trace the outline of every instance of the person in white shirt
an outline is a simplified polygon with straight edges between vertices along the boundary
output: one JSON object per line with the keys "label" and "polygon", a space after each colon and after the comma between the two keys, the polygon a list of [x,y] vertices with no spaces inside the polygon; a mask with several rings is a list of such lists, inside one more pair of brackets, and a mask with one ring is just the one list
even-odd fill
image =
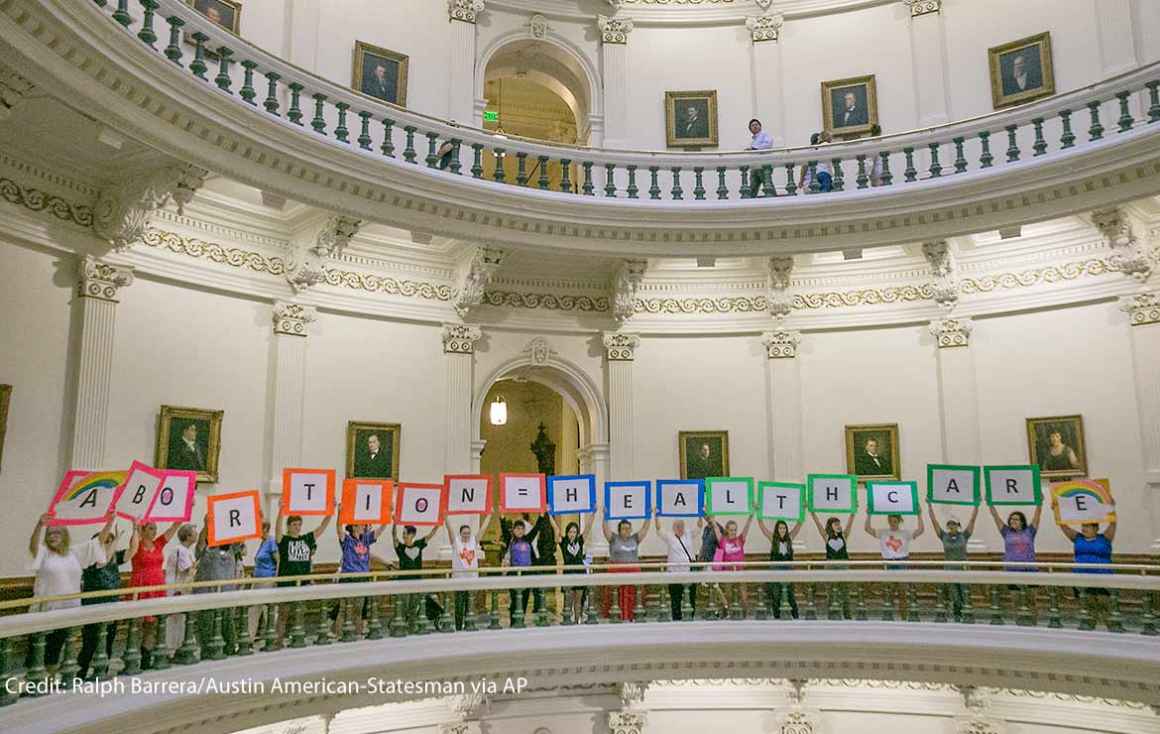
{"label": "person in white shirt", "polygon": [[913,531],[902,527],[902,516],[897,514],[888,515],[888,529],[878,530],[872,527],[870,513],[866,515],[864,530],[879,541],[882,558],[887,561],[895,561],[886,565],[888,570],[905,570],[907,566],[897,562],[908,560],[911,542],[921,536],[925,529],[924,519],[921,510],[918,514],[918,527]]}
{"label": "person in white shirt", "polygon": [[[773,148],[773,138],[763,130],[761,121],[755,118],[749,121],[748,128],[752,136],[751,143],[748,149],[753,151],[764,150],[769,150]],[[750,198],[757,198],[761,193],[762,185],[766,183],[765,178],[766,171],[762,165],[755,165],[751,167],[750,186]],[[768,182],[768,189],[776,196],[772,180]]]}
{"label": "person in white shirt", "polygon": [[[450,517],[445,518],[445,525],[452,551],[452,578],[477,578],[480,558],[482,552],[479,546],[478,537],[485,535],[494,514],[489,512],[482,520],[478,533],[473,535],[470,524],[462,524],[457,533],[453,532]],[[455,629],[461,631],[464,627],[470,591],[456,591],[454,595],[454,621]]]}
{"label": "person in white shirt", "polygon": [[[882,185],[882,157],[877,153],[872,153],[867,156],[866,166],[870,187],[876,187]],[[869,132],[866,137],[873,138],[881,136],[882,132],[881,127],[877,124],[873,124]]]}
{"label": "person in white shirt", "polygon": [[[115,515],[109,512],[99,535],[74,547],[70,547],[70,538],[67,528],[60,526],[50,526],[51,514],[45,513],[39,519],[31,535],[28,547],[31,560],[27,569],[35,573],[33,596],[37,598],[80,594],[82,587],[82,572],[86,567],[106,561],[105,546],[110,542]],[[47,633],[44,659],[45,665],[55,665],[59,660],[61,650],[69,632],[67,627]],[[81,606],[81,599],[70,599],[34,602],[29,608],[31,612],[73,608]],[[44,531],[44,543],[40,543],[42,530]]]}
{"label": "person in white shirt", "polygon": [[[671,532],[666,532],[662,526],[659,517],[654,517],[654,523],[659,537],[665,542],[667,547],[666,570],[671,573],[688,573],[691,569],[691,564],[697,553],[694,547],[695,538],[700,537],[700,531],[703,525],[703,518],[697,518],[697,533],[687,529],[683,519],[677,519],[673,521]],[[668,584],[673,621],[682,621],[682,596],[687,592],[692,610],[695,612],[696,600],[696,584]]]}
{"label": "person in white shirt", "polygon": [[[193,579],[196,569],[196,561],[192,548],[198,537],[198,530],[191,524],[185,524],[177,532],[178,542],[173,551],[167,556],[165,564],[165,583],[170,585],[189,582]],[[166,646],[168,651],[174,652],[183,644],[185,631],[185,614],[175,614],[166,618]],[[187,594],[189,590],[170,590],[169,594],[173,596]]]}

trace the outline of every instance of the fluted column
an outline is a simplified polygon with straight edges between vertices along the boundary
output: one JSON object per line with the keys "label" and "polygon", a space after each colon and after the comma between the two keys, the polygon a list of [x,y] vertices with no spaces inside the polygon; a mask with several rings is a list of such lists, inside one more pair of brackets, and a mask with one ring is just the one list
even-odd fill
{"label": "fluted column", "polygon": [[99,470],[104,468],[110,390],[115,342],[115,322],[118,290],[133,283],[132,267],[114,265],[86,255],[80,258],[75,306],[80,310],[76,381],[76,397],[70,455],[70,468]]}
{"label": "fluted column", "polygon": [[604,103],[604,147],[626,147],[630,136],[630,121],[628,108],[630,75],[627,43],[629,35],[633,29],[633,23],[631,19],[609,17],[601,15],[596,19],[601,42]]}
{"label": "fluted column", "polygon": [[945,123],[949,120],[947,70],[945,60],[946,31],[941,6],[941,0],[904,0],[911,12],[910,31],[913,60],[915,92],[920,125],[931,125]]}
{"label": "fluted column", "polygon": [[621,332],[606,332],[603,336],[608,377],[609,421],[609,443],[612,480],[620,481],[633,479],[635,475],[635,446],[634,435],[635,413],[633,382],[634,353],[640,341],[638,335]]}
{"label": "fluted column", "polygon": [[448,323],[443,325],[442,337],[446,369],[446,415],[445,419],[446,431],[444,466],[446,473],[463,473],[478,467],[478,453],[473,456],[472,437],[473,420],[479,420],[478,416],[472,416],[473,357],[475,344],[483,335],[479,327],[462,324]]}
{"label": "fluted column", "polygon": [[970,318],[949,316],[931,322],[929,328],[936,341],[939,378],[940,413],[942,425],[942,461],[957,464],[978,464],[982,460],[978,416],[977,384],[973,356],[969,347],[969,340],[973,325]]}
{"label": "fluted column", "polygon": [[306,364],[309,326],[316,318],[315,307],[287,301],[278,301],[273,304],[272,321],[274,341],[272,375],[273,383],[273,408],[271,428],[271,462],[267,472],[267,481],[265,517],[275,517],[282,489],[282,468],[300,465],[302,457]]}
{"label": "fluted column", "polygon": [[803,473],[802,420],[800,367],[796,358],[801,336],[799,332],[783,328],[779,327],[762,335],[762,342],[766,349],[769,386],[768,418],[771,428],[769,461],[770,475],[776,481],[802,481]]}
{"label": "fluted column", "polygon": [[450,42],[447,66],[449,76],[447,118],[466,124],[473,122],[474,112],[475,73],[477,30],[476,23],[478,16],[484,9],[484,2],[480,0],[449,0],[448,5]]}
{"label": "fluted column", "polygon": [[1160,550],[1160,290],[1152,290],[1121,298],[1121,307],[1129,316],[1133,366],[1146,488],[1150,503],[1152,520],[1153,550]]}
{"label": "fluted column", "polygon": [[[610,453],[608,444],[593,444],[581,447],[578,453],[579,465],[581,474],[594,474],[597,487],[597,511],[595,518],[603,518],[603,507],[604,503],[603,490],[604,483],[609,477],[609,459]],[[594,556],[602,556],[607,554],[607,542],[602,533],[594,533],[591,537],[590,543]]]}
{"label": "fluted column", "polygon": [[766,130],[775,136],[775,145],[779,142],[785,142],[786,125],[783,98],[783,80],[781,46],[778,42],[780,31],[784,21],[780,14],[767,14],[747,18],[746,25],[751,35],[753,63],[753,85],[751,91],[755,116],[761,120]]}

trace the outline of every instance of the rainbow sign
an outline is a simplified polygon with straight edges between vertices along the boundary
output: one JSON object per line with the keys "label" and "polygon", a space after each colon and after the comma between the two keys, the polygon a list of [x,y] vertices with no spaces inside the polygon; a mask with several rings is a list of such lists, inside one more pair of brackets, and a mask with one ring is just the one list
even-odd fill
{"label": "rainbow sign", "polygon": [[1068,480],[1050,484],[1053,508],[1058,522],[1062,524],[1077,525],[1088,523],[1115,522],[1115,510],[1108,480]]}
{"label": "rainbow sign", "polygon": [[124,471],[99,471],[69,470],[59,486],[48,511],[51,516],[50,525],[79,525],[103,523],[105,518],[112,509],[124,488],[128,473]]}

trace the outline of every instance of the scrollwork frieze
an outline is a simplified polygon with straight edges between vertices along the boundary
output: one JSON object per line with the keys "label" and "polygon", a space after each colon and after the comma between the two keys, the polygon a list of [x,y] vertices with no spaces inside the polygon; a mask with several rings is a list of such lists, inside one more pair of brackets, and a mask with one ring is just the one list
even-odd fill
{"label": "scrollwork frieze", "polygon": [[565,312],[606,313],[611,310],[610,299],[604,296],[593,297],[581,295],[562,295],[500,291],[486,291],[483,297],[483,303],[490,306],[535,309],[542,309]]}
{"label": "scrollwork frieze", "polygon": [[93,222],[93,208],[85,204],[74,204],[60,197],[35,188],[25,187],[10,179],[0,177],[0,196],[6,201],[34,212],[48,212],[58,219],[85,228],[91,227]]}
{"label": "scrollwork frieze", "polygon": [[286,263],[283,258],[209,242],[195,238],[185,237],[179,234],[150,228],[145,231],[141,241],[146,246],[159,249],[164,249],[175,254],[206,260],[236,268],[242,268],[255,272],[283,276],[286,272]]}

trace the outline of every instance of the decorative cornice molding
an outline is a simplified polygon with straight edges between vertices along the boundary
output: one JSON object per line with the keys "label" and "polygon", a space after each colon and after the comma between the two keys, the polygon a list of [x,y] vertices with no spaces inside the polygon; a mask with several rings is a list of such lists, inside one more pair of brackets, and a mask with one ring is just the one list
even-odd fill
{"label": "decorative cornice molding", "polygon": [[941,10],[942,0],[900,0],[900,2],[908,7],[912,18],[934,13],[939,13]]}
{"label": "decorative cornice molding", "polygon": [[315,307],[287,301],[276,301],[273,306],[273,329],[275,334],[303,337],[308,336],[308,325],[316,319],[316,311]]}
{"label": "decorative cornice molding", "polygon": [[778,41],[780,29],[784,23],[784,17],[780,14],[766,14],[768,15],[746,17],[745,26],[750,32],[752,42]]}
{"label": "decorative cornice molding", "polygon": [[634,361],[635,349],[640,345],[640,338],[637,334],[621,332],[604,332],[602,338],[603,345],[606,353],[606,358],[610,361]]}
{"label": "decorative cornice molding", "polygon": [[479,326],[451,323],[444,323],[442,331],[442,340],[445,354],[472,354],[474,350],[474,345],[482,336],[482,331]]}
{"label": "decorative cornice molding", "polygon": [[597,15],[597,24],[601,34],[602,43],[610,45],[622,45],[627,44],[629,35],[635,27],[632,18],[618,18],[601,15]]}
{"label": "decorative cornice molding", "polygon": [[118,289],[131,285],[134,279],[132,267],[111,264],[87,254],[78,259],[78,270],[77,293],[78,297],[97,299],[116,303]]}
{"label": "decorative cornice molding", "polygon": [[7,120],[15,109],[36,89],[34,85],[15,71],[6,65],[0,65],[0,121]]}
{"label": "decorative cornice molding", "polygon": [[39,189],[23,186],[8,178],[0,177],[0,197],[14,205],[21,206],[34,212],[48,212],[58,219],[82,227],[91,227],[93,223],[93,209],[87,204],[75,204],[55,195],[49,194]]}
{"label": "decorative cornice molding", "polygon": [[478,15],[485,11],[485,0],[447,0],[449,21],[460,21],[473,24],[477,23]]}
{"label": "decorative cornice molding", "polygon": [[636,298],[647,267],[647,260],[631,259],[626,259],[621,261],[615,272],[613,287],[613,316],[617,321],[622,323],[630,319],[635,312]]}
{"label": "decorative cornice molding", "polygon": [[1140,326],[1154,324],[1160,324],[1160,291],[1138,293],[1120,298],[1120,309],[1128,314],[1131,326]]}
{"label": "decorative cornice molding", "polygon": [[608,297],[593,297],[582,295],[562,295],[490,290],[485,292],[482,304],[497,307],[504,307],[528,309],[540,309],[564,312],[595,313],[607,313],[612,309]]}
{"label": "decorative cornice molding", "polygon": [[801,335],[799,331],[780,328],[762,333],[762,343],[766,348],[768,359],[789,359],[796,358],[798,345],[801,341]]}
{"label": "decorative cornice molding", "polygon": [[287,280],[296,293],[300,293],[316,285],[326,279],[326,261],[341,255],[353,236],[357,233],[362,224],[362,220],[336,215],[328,218],[320,225],[299,236],[294,246],[295,254],[286,274]]}
{"label": "decorative cornice molding", "polygon": [[1139,242],[1133,230],[1132,223],[1128,216],[1116,206],[1106,209],[1093,211],[1091,215],[1092,222],[1100,232],[1113,254],[1107,259],[1117,270],[1141,283],[1147,282],[1154,268],[1148,249]]}
{"label": "decorative cornice molding", "polygon": [[929,331],[936,339],[938,348],[965,347],[969,345],[969,337],[973,327],[972,319],[965,317],[947,317],[930,322]]}
{"label": "decorative cornice molding", "polygon": [[115,251],[122,252],[141,240],[148,226],[151,213],[166,206],[171,200],[176,203],[178,214],[182,213],[208,174],[207,170],[188,164],[177,164],[163,167],[151,172],[135,175],[101,190],[93,209],[93,231],[102,239],[110,243]]}
{"label": "decorative cornice molding", "polygon": [[285,260],[280,257],[228,246],[149,227],[144,233],[141,240],[142,244],[148,247],[167,250],[172,253],[260,273],[268,273],[275,276],[285,275],[287,268]]}
{"label": "decorative cornice molding", "polygon": [[486,287],[502,263],[506,253],[502,249],[480,245],[470,249],[459,279],[459,286],[456,291],[454,305],[456,311],[461,318],[467,316],[471,309],[483,303]]}

